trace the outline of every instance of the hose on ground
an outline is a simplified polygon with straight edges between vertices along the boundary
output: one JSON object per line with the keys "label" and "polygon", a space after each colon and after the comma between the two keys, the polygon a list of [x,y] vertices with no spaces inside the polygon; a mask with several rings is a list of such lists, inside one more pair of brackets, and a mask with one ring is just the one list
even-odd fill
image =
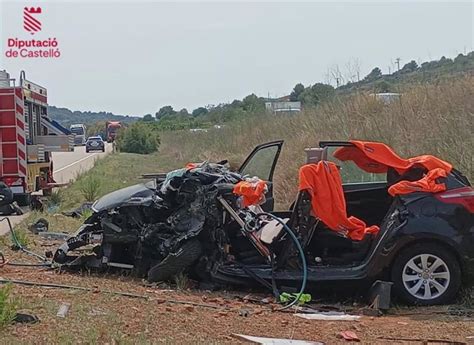
{"label": "hose on ground", "polygon": [[305,290],[307,281],[307,265],[306,260],[303,249],[298,239],[292,230],[278,217],[272,214],[264,212],[265,213],[260,213],[256,215],[257,218],[265,216],[273,219],[283,226],[283,227],[295,244],[300,255],[301,260],[303,277],[299,291],[296,298],[291,302],[287,305],[278,310],[284,310],[289,308],[298,303]]}
{"label": "hose on ground", "polygon": [[[11,236],[12,240],[14,243],[18,248],[18,249],[27,254],[33,256],[37,258],[41,261],[43,262],[41,266],[49,266],[52,264],[47,262],[47,258],[41,255],[28,250],[20,243],[14,231],[9,218],[5,217],[1,219],[0,218],[0,222],[5,221],[8,223],[9,229]],[[16,263],[9,262],[5,264],[16,266],[38,266],[38,264]]]}

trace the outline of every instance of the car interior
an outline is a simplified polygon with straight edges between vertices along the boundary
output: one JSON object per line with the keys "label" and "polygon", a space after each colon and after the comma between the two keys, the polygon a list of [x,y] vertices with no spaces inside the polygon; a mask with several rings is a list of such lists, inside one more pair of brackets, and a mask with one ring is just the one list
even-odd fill
{"label": "car interior", "polygon": [[[324,147],[306,149],[307,163],[317,163],[321,161],[331,161],[337,165],[340,171],[346,207],[347,217],[353,216],[365,222],[368,226],[375,225],[380,226],[395,200],[388,192],[388,188],[401,180],[415,181],[421,178],[426,170],[422,168],[412,168],[402,176],[390,167],[386,173],[375,174],[366,172],[359,168],[351,161],[340,161],[332,156],[333,152],[341,147],[340,143],[322,145]],[[354,266],[359,264],[367,258],[383,230],[377,235],[368,234],[360,241],[353,240],[329,228],[313,214],[311,204],[311,195],[305,191],[300,191],[297,196],[289,211],[271,212],[282,219],[288,219],[287,225],[294,231],[298,233],[310,266]],[[280,232],[281,241],[275,245],[274,251],[279,254],[278,265],[281,269],[297,258],[296,250],[289,239],[284,240],[284,232]],[[243,263],[251,264],[264,263],[263,259],[254,248],[246,242],[236,241],[234,247],[234,252],[238,260]],[[276,155],[276,150],[269,146],[263,147],[263,152],[255,151],[258,161],[262,161],[261,157],[266,150],[269,155],[265,160],[265,166],[271,166],[271,162]],[[270,181],[273,171],[268,168],[263,172]],[[273,205],[272,191],[269,189],[269,199]],[[267,201],[264,207],[269,206]]]}

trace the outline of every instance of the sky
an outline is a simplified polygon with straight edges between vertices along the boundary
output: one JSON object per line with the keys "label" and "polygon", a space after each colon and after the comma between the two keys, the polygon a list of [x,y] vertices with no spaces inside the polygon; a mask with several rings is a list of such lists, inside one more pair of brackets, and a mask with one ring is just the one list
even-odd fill
{"label": "sky", "polygon": [[[47,87],[49,104],[77,110],[105,111],[130,115],[154,114],[161,106],[171,105],[176,109],[186,108],[190,111],[199,106],[231,102],[252,93],[274,97],[289,94],[296,83],[310,84],[328,81],[328,70],[339,69],[344,76],[352,75],[358,69],[362,78],[378,65],[385,74],[396,69],[395,60],[399,56],[401,65],[413,59],[419,62],[448,57],[473,50],[474,20],[473,2],[408,1],[334,2],[213,2],[93,1],[0,1],[1,45],[0,70],[6,69],[15,79],[23,69],[28,79]],[[9,38],[46,40],[55,37],[61,55],[57,58],[34,58],[6,57]],[[42,13],[36,17],[42,24],[41,30],[32,35],[23,28],[23,9],[25,5],[42,7]]]}

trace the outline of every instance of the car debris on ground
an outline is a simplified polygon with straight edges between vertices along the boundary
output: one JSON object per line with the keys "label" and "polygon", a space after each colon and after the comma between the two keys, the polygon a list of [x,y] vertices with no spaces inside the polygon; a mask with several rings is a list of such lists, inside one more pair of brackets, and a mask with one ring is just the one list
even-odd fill
{"label": "car debris on ground", "polygon": [[325,345],[321,342],[316,342],[301,340],[290,339],[276,338],[272,338],[255,336],[240,334],[232,334],[235,338],[247,341],[253,343],[265,345]]}

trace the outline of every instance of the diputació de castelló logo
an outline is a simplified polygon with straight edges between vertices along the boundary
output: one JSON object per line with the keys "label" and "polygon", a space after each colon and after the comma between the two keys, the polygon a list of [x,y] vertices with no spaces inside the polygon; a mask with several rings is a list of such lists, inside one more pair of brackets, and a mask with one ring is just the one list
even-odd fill
{"label": "diputaci\u00f3 de castell\u00f3 logo", "polygon": [[[51,37],[40,39],[24,39],[16,37],[9,37],[7,40],[7,48],[4,55],[8,58],[59,58],[61,55],[57,38]],[[41,15],[45,9],[41,7],[24,7],[23,12],[23,29],[31,35],[41,34],[43,25]]]}
{"label": "diputaci\u00f3 de castell\u00f3 logo", "polygon": [[29,8],[27,7],[24,8],[23,17],[23,28],[27,31],[31,33],[32,35],[36,33],[37,32],[41,31],[41,22],[38,18],[38,15],[42,13],[42,11],[41,7],[35,7],[37,8],[31,7]]}

